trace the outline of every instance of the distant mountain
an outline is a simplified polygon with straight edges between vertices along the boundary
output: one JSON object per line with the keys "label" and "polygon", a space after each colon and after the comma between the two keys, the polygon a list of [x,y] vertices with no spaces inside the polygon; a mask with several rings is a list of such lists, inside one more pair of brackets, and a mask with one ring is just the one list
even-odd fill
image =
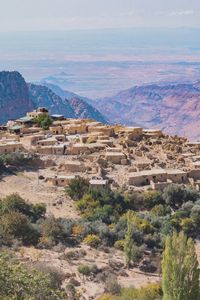
{"label": "distant mountain", "polygon": [[[47,107],[51,114],[61,114],[69,118],[93,118],[98,121],[106,122],[104,118],[97,109],[94,108],[89,104],[81,97],[75,94],[66,91],[62,91],[59,87],[54,86],[54,90],[57,89],[57,93],[47,86],[36,84],[31,83],[27,84],[21,74],[17,72],[10,72],[4,71],[0,73],[0,124],[6,122],[11,119],[15,119],[24,116],[27,112],[32,110],[38,107]],[[62,94],[61,96],[58,94]]]}
{"label": "distant mountain", "polygon": [[144,127],[149,128],[161,128],[167,133],[180,135],[188,137],[193,140],[200,139],[200,81],[193,84],[151,84],[133,87],[132,89],[125,90],[112,97],[100,99],[93,104],[110,122],[131,125],[139,124]]}
{"label": "distant mountain", "polygon": [[29,97],[29,93],[28,88],[24,79],[19,72],[12,72],[2,71],[4,72],[0,72],[0,123],[4,123],[10,119],[15,119],[20,117],[24,115],[27,111],[31,111],[34,107],[34,105],[30,99]]}
{"label": "distant mountain", "polygon": [[44,81],[42,82],[41,83],[41,84],[49,88],[55,93],[62,98],[65,99],[65,98],[69,100],[74,99],[72,98],[77,97],[85,102],[86,102],[91,105],[95,101],[93,100],[88,98],[69,91],[67,91],[63,89],[59,86],[55,84],[49,83]]}
{"label": "distant mountain", "polygon": [[107,123],[106,118],[95,108],[92,105],[94,101],[85,97],[80,96],[72,92],[66,91],[56,85],[44,82],[42,84],[49,88],[65,102],[67,101],[74,113],[74,118],[87,118],[94,119],[101,122],[106,123]]}

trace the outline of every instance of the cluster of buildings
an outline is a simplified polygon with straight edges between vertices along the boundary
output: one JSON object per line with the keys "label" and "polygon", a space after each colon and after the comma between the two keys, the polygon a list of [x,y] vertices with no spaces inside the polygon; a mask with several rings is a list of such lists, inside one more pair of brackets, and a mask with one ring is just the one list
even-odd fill
{"label": "cluster of buildings", "polygon": [[[32,112],[27,113],[25,117],[15,120],[9,121],[6,126],[0,126],[0,155],[15,152],[29,152],[37,154],[42,161],[51,161],[52,163],[46,164],[45,183],[62,187],[67,185],[71,180],[77,176],[81,176],[88,179],[91,185],[95,187],[105,187],[109,185],[114,189],[120,187],[126,189],[144,189],[150,187],[154,189],[162,189],[171,183],[192,185],[199,189],[200,183],[200,143],[196,142],[192,143],[181,137],[171,137],[163,134],[161,130],[149,130],[138,127],[129,127],[118,125],[109,125],[86,119],[67,119],[60,115],[51,115],[53,121],[48,130],[44,130],[38,126],[35,121],[41,114],[48,114],[47,108],[40,108]],[[53,172],[51,166],[54,165]]]}

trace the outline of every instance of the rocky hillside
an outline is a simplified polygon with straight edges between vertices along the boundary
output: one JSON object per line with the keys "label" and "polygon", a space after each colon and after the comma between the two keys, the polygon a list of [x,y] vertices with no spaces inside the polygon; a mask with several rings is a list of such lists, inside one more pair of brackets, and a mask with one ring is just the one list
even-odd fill
{"label": "rocky hillside", "polygon": [[105,117],[96,109],[93,106],[93,100],[83,97],[71,92],[63,90],[59,86],[52,84],[51,84],[44,82],[43,84],[54,92],[55,94],[61,96],[59,97],[63,99],[63,101],[68,101],[68,102],[72,109],[74,113],[74,117],[77,118],[89,118],[105,123],[107,122]]}
{"label": "rocky hillside", "polygon": [[0,72],[0,123],[3,123],[10,119],[18,118],[24,115],[27,111],[31,111],[34,107],[34,105],[30,99],[29,97],[29,93],[28,88],[25,81],[19,72],[10,72],[2,71],[4,72]]}
{"label": "rocky hillside", "polygon": [[200,139],[200,81],[193,84],[155,84],[140,86],[136,86],[130,89],[123,91],[112,97],[96,101],[94,105],[109,121],[131,125],[139,124],[144,127],[151,128],[162,128],[166,133],[186,136],[193,140]]}
{"label": "rocky hillside", "polygon": [[[47,107],[52,114],[61,114],[69,118],[93,118],[98,121],[105,122],[104,117],[94,108],[78,95],[66,91],[62,91],[58,86],[57,89],[58,93],[53,91],[52,89],[46,86],[42,85],[31,84],[27,84],[21,74],[17,72],[0,72],[0,124],[4,123],[11,119],[15,119],[24,116],[27,112],[32,110],[38,107]],[[58,94],[63,92],[61,96]]]}
{"label": "rocky hillside", "polygon": [[52,90],[45,86],[32,84],[28,84],[30,97],[35,107],[47,107],[52,114],[61,114],[67,117],[71,118],[75,118],[75,114],[69,103],[69,101],[65,99],[64,100],[52,91]]}

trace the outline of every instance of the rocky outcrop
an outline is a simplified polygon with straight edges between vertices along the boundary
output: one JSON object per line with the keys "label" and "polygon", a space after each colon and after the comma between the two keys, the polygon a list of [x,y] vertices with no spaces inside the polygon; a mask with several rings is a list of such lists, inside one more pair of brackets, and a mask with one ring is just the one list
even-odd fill
{"label": "rocky outcrop", "polygon": [[74,111],[76,119],[77,118],[90,119],[94,119],[101,122],[105,123],[106,122],[105,119],[99,111],[91,106],[91,105],[79,98],[79,97],[76,96],[70,99],[69,98],[69,102]]}
{"label": "rocky outcrop", "polygon": [[47,107],[51,114],[61,114],[68,118],[83,118],[94,119],[101,122],[106,122],[104,118],[97,109],[94,108],[79,96],[75,94],[71,93],[67,91],[64,91],[60,88],[56,86],[52,86],[52,88],[43,85],[29,84],[29,89],[30,97],[36,107]]}
{"label": "rocky outcrop", "polygon": [[19,72],[12,72],[2,71],[4,72],[0,72],[0,123],[3,123],[10,119],[15,119],[20,117],[26,114],[26,112],[30,111],[34,108],[34,104],[32,102],[29,97],[29,93],[28,88],[24,79]]}
{"label": "rocky outcrop", "polygon": [[64,100],[49,88],[45,86],[41,85],[32,84],[28,84],[30,97],[36,108],[37,107],[44,107],[48,108],[50,113],[53,114],[61,114],[68,118],[74,118],[76,117],[74,112],[69,103],[68,100],[64,99]]}
{"label": "rocky outcrop", "polygon": [[[21,74],[17,72],[9,72],[5,71],[0,73],[0,124],[7,122],[9,120],[18,118],[24,116],[27,112],[32,110],[38,107],[44,107],[48,108],[51,114],[59,114],[63,115],[68,118],[92,118],[98,121],[105,122],[104,118],[97,109],[94,108],[83,99],[77,95],[63,90],[58,87],[57,88],[58,93],[54,92],[51,88],[43,85],[27,84]],[[61,96],[59,95],[61,92]]]}
{"label": "rocky outcrop", "polygon": [[87,98],[68,91],[63,90],[63,89],[56,85],[44,82],[43,84],[49,88],[55,93],[60,96],[63,100],[68,101],[75,114],[75,118],[83,118],[94,119],[100,122],[107,123],[106,119],[98,110],[93,107],[93,100]]}

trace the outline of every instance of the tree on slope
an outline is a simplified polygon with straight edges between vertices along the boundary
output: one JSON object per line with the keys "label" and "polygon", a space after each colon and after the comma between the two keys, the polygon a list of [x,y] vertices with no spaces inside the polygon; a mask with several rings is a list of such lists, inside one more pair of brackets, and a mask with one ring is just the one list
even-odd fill
{"label": "tree on slope", "polygon": [[165,247],[162,263],[163,279],[162,284],[164,296],[163,300],[195,300],[200,299],[200,287],[199,276],[200,274],[198,266],[197,256],[195,250],[195,246],[194,241],[186,236],[183,232],[179,233],[179,234],[175,232],[171,235],[166,238]]}

